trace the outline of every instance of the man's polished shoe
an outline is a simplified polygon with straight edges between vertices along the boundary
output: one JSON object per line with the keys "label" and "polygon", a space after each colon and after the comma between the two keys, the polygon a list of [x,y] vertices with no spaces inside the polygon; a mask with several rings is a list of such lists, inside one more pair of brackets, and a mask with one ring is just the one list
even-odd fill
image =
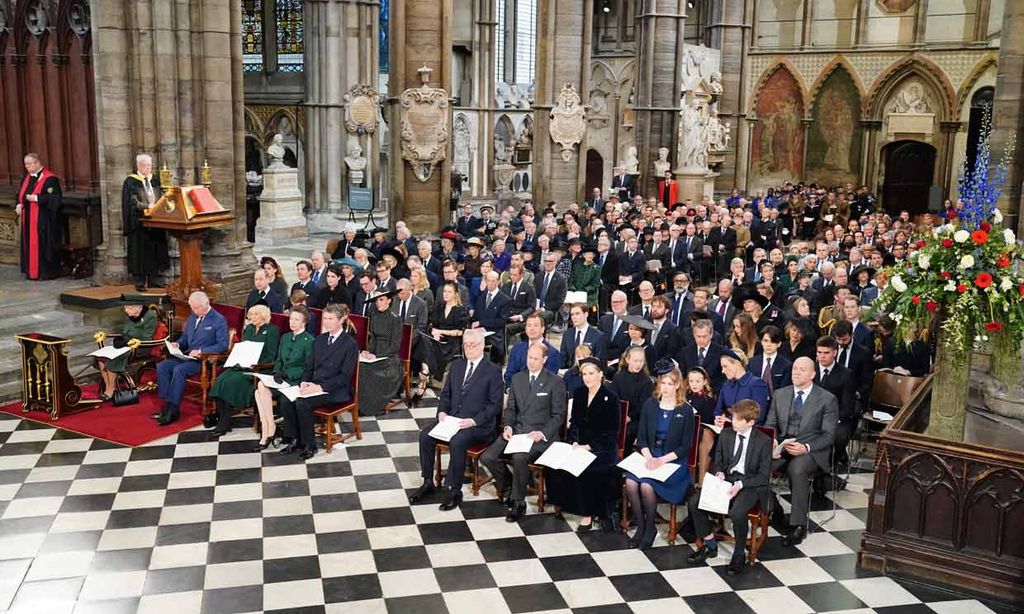
{"label": "man's polished shoe", "polygon": [[158,422],[160,426],[167,426],[177,421],[179,416],[175,415],[169,414],[160,419]]}
{"label": "man's polished shoe", "polygon": [[718,550],[717,543],[714,547],[710,547],[705,544],[699,549],[688,557],[687,558],[687,562],[692,565],[699,565],[704,563],[709,558],[716,558],[718,555]]}
{"label": "man's polished shoe", "polygon": [[317,451],[315,447],[310,447],[302,450],[299,455],[299,460],[305,461],[315,456]]}
{"label": "man's polished shoe", "polygon": [[798,525],[791,528],[790,532],[783,538],[782,543],[785,546],[795,546],[801,543],[806,536],[806,530],[804,525]]}
{"label": "man's polished shoe", "polygon": [[511,498],[511,491],[497,491],[497,501],[507,507],[511,507],[513,502]]}
{"label": "man's polished shoe", "polygon": [[733,577],[740,574],[745,570],[746,564],[745,557],[741,556],[739,557],[733,556],[727,568],[726,572],[728,576]]}
{"label": "man's polished shoe", "polygon": [[151,418],[158,421],[164,418],[165,414],[164,410],[159,412],[157,412],[150,415]]}
{"label": "man's polished shoe", "polygon": [[209,433],[209,438],[212,440],[217,440],[231,431],[231,429],[216,429]]}
{"label": "man's polished shoe", "polygon": [[301,448],[294,440],[283,447],[278,453],[282,455],[286,455],[291,454],[299,450]]}
{"label": "man's polished shoe", "polygon": [[514,503],[510,506],[509,511],[505,518],[506,522],[513,523],[518,521],[525,514],[527,507],[525,502],[521,502],[519,503]]}
{"label": "man's polished shoe", "polygon": [[411,493],[408,498],[411,503],[415,504],[421,501],[435,492],[435,486],[429,481],[425,480],[422,485]]}
{"label": "man's polished shoe", "polygon": [[461,488],[457,489],[459,490],[449,489],[445,499],[438,508],[442,511],[449,511],[459,507],[463,499]]}

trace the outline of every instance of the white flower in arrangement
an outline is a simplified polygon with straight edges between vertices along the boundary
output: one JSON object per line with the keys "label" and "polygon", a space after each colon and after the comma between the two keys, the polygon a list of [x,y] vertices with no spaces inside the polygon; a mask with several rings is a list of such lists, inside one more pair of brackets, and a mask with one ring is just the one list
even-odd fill
{"label": "white flower in arrangement", "polygon": [[967,254],[962,257],[958,266],[962,269],[967,269],[972,267],[975,265],[975,261],[973,255]]}
{"label": "white flower in arrangement", "polygon": [[895,290],[900,293],[904,292],[909,288],[899,275],[895,275],[890,281],[890,283]]}
{"label": "white flower in arrangement", "polygon": [[1000,210],[999,209],[995,209],[993,215],[993,221],[995,224],[999,224],[1003,222],[1003,216]]}
{"label": "white flower in arrangement", "polygon": [[1009,291],[1013,286],[1013,282],[1008,278],[1004,277],[1000,284],[1000,290],[1004,292]]}
{"label": "white flower in arrangement", "polygon": [[963,243],[967,241],[970,237],[970,233],[966,230],[961,229],[954,233],[954,241],[958,243]]}
{"label": "white flower in arrangement", "polygon": [[1004,229],[1004,240],[1006,244],[1011,245],[1016,242],[1016,238],[1013,230],[1009,229]]}
{"label": "white flower in arrangement", "polygon": [[918,265],[921,269],[926,270],[930,267],[930,256],[927,254],[921,253],[918,258]]}
{"label": "white flower in arrangement", "polygon": [[957,285],[954,281],[950,280],[950,282],[949,280],[944,288],[945,291],[950,292],[955,292],[957,289]]}
{"label": "white flower in arrangement", "polygon": [[897,324],[901,323],[904,318],[903,314],[897,313],[891,313],[893,314],[889,314],[890,319],[895,323]]}

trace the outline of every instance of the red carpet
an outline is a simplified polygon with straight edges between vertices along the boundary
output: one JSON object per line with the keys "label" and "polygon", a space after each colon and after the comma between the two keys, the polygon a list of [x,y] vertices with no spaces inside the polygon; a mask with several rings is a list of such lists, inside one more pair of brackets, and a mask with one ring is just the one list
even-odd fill
{"label": "red carpet", "polygon": [[[161,410],[164,404],[154,391],[140,394],[139,404],[115,408],[110,401],[54,421],[50,420],[49,413],[44,411],[22,412],[20,401],[0,407],[1,412],[46,425],[118,444],[134,447],[184,431],[202,423],[199,404],[187,401],[181,405],[181,416],[174,424],[161,427],[150,415]],[[98,397],[98,385],[83,387],[83,397],[89,399]]]}

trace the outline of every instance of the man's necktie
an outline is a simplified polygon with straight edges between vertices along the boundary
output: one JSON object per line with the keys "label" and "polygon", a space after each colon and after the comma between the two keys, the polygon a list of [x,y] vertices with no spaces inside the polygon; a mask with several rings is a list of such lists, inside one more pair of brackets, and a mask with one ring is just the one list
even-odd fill
{"label": "man's necktie", "polygon": [[706,349],[702,348],[698,352],[698,366],[703,367],[706,355]]}
{"label": "man's necktie", "polygon": [[259,296],[261,299],[265,299],[266,297],[266,291],[264,290],[259,292]]}
{"label": "man's necktie", "polygon": [[485,309],[489,307],[492,301],[493,296],[492,293],[488,292],[485,299]]}
{"label": "man's necktie", "polygon": [[617,316],[613,316],[613,324],[611,337],[612,335],[613,339],[616,335],[618,331],[620,324],[620,322]]}
{"label": "man's necktie", "polygon": [[513,300],[518,296],[518,289],[519,285],[517,282],[512,288],[512,292],[511,296]]}
{"label": "man's necktie", "polygon": [[329,338],[329,346],[333,344],[336,339],[336,336],[332,335],[330,335]]}
{"label": "man's necktie", "polygon": [[602,254],[600,260],[600,265],[602,268],[604,267],[607,254],[605,253],[606,254]]}
{"label": "man's necktie", "polygon": [[720,316],[724,317],[728,304],[726,301],[720,299],[717,310]]}
{"label": "man's necktie", "polygon": [[530,377],[530,387],[531,391],[533,389],[536,382],[536,376],[531,374]]}
{"label": "man's necktie", "polygon": [[646,319],[650,320],[650,310],[649,306],[644,306],[643,309],[643,315],[644,319]]}
{"label": "man's necktie", "polygon": [[838,358],[839,363],[845,365],[843,366],[848,366],[846,362],[846,358],[847,348],[841,346]]}
{"label": "man's necktie", "polygon": [[404,300],[401,305],[400,314],[400,321],[405,322],[407,314],[407,308],[408,302]]}
{"label": "man's necktie", "polygon": [[651,344],[653,345],[656,343],[657,337],[660,331],[661,325],[656,323],[655,328],[652,332],[651,337]]}
{"label": "man's necktie", "polygon": [[583,337],[582,336],[582,331],[581,331],[577,329],[576,334],[576,344],[575,344],[577,348],[581,346]]}
{"label": "man's necktie", "polygon": [[742,455],[745,437],[744,435],[737,435],[737,446],[734,452],[731,460],[729,466],[730,471],[735,468],[739,462]]}
{"label": "man's necktie", "polygon": [[793,402],[793,412],[798,414],[801,413],[804,402],[803,396],[804,391],[797,391],[796,397]]}
{"label": "man's necktie", "polygon": [[769,358],[765,358],[765,363],[763,371],[761,377],[769,387],[770,392],[774,392],[773,381],[771,370],[771,362]]}
{"label": "man's necktie", "polygon": [[670,242],[669,250],[670,256],[670,264],[673,268],[675,265],[674,253],[675,251],[675,242],[674,240]]}
{"label": "man's necktie", "polygon": [[474,368],[473,363],[468,363],[468,366],[465,378],[464,379],[463,386],[464,388],[472,376]]}
{"label": "man's necktie", "polygon": [[368,315],[367,314],[369,303],[369,298],[367,297],[362,306],[362,314],[364,317]]}
{"label": "man's necktie", "polygon": [[202,322],[205,316],[201,316],[196,319],[195,329],[197,330]]}
{"label": "man's necktie", "polygon": [[551,273],[545,273],[544,280],[541,291],[541,306],[544,307],[546,306],[546,300],[548,289],[550,283]]}
{"label": "man's necktie", "polygon": [[823,381],[827,378],[829,374],[831,369],[827,368],[826,368],[822,370],[821,379],[821,381]]}

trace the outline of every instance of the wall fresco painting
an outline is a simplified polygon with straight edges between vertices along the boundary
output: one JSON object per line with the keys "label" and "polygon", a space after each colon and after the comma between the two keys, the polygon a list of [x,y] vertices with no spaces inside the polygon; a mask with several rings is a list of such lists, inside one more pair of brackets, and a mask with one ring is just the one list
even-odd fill
{"label": "wall fresco painting", "polygon": [[801,121],[804,115],[803,100],[799,84],[787,69],[779,67],[761,89],[755,109],[758,120],[754,126],[751,156],[751,169],[757,183],[764,186],[780,185],[785,180],[796,181],[801,180],[804,149],[804,135]]}
{"label": "wall fresco painting", "polygon": [[859,182],[862,145],[860,118],[861,102],[859,93],[846,69],[840,65],[831,72],[820,87],[816,98],[812,103],[812,122],[808,136],[807,168],[806,175],[807,180],[831,185]]}

